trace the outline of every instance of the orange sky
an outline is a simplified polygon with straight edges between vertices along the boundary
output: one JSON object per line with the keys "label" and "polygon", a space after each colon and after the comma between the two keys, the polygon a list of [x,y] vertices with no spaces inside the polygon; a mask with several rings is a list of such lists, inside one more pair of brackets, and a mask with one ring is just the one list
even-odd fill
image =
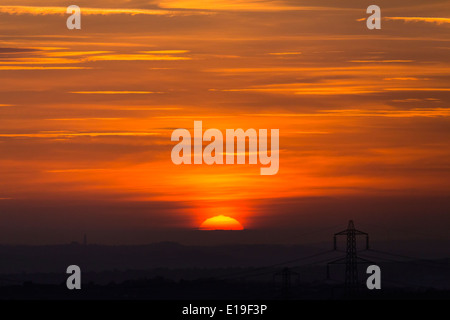
{"label": "orange sky", "polygon": [[[260,199],[361,196],[448,196],[450,189],[450,91],[450,5],[445,1],[378,1],[383,17],[381,30],[367,30],[365,23],[367,1],[263,1],[205,1],[183,0],[144,1],[104,0],[76,1],[82,9],[82,30],[66,30],[66,2],[54,0],[3,0],[0,7],[0,206],[10,201],[94,200],[110,202],[189,202],[189,208],[180,208],[166,225],[196,227],[206,218],[220,214],[235,217],[247,227],[258,226],[260,213],[253,204]],[[192,130],[194,120],[203,120],[203,128],[280,129],[280,169],[276,176],[260,176],[260,165],[175,166],[171,161],[171,133],[176,127]],[[142,210],[141,215],[159,215],[158,210],[149,212]]]}

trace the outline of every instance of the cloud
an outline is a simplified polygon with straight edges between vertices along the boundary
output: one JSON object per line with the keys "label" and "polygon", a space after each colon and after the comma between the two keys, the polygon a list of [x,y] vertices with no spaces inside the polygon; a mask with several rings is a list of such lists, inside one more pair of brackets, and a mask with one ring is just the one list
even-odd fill
{"label": "cloud", "polygon": [[410,110],[376,110],[354,109],[321,110],[316,113],[272,113],[246,114],[246,116],[271,117],[387,117],[400,118],[423,117],[450,117],[450,109],[446,108],[415,108]]}
{"label": "cloud", "polygon": [[442,101],[440,99],[432,98],[418,99],[420,98],[409,98],[405,99],[395,99],[391,101],[396,102],[438,102]]}
{"label": "cloud", "polygon": [[78,118],[60,118],[46,119],[44,120],[55,121],[78,121],[95,120],[95,121],[102,120],[107,120],[112,121],[125,119],[123,118],[115,118],[109,117],[111,118],[101,117],[91,117],[85,118],[82,117]]}
{"label": "cloud", "polygon": [[[120,15],[118,14],[127,15],[149,15],[172,16],[179,16],[212,14],[210,12],[194,11],[177,11],[161,9],[140,9],[118,8],[88,8],[82,7],[81,10],[82,15]],[[66,13],[67,7],[51,7],[23,6],[0,6],[0,13],[5,13],[13,15],[21,15],[25,14],[32,15],[65,15]]]}
{"label": "cloud", "polygon": [[15,70],[68,70],[87,69],[91,69],[93,68],[87,67],[63,67],[43,66],[33,67],[23,66],[0,66],[0,70],[8,71]]}
{"label": "cloud", "polygon": [[418,88],[412,87],[410,88],[386,88],[383,90],[390,91],[439,91],[437,92],[441,91],[445,92],[450,91],[450,88]]}
{"label": "cloud", "polygon": [[141,53],[150,54],[179,54],[191,52],[188,50],[157,50],[155,51],[141,51]]}
{"label": "cloud", "polygon": [[38,49],[32,48],[10,48],[4,47],[6,48],[0,48],[0,54],[9,53],[24,53],[38,51]]}
{"label": "cloud", "polygon": [[414,60],[351,60],[348,62],[359,63],[407,63],[414,62]]}
{"label": "cloud", "polygon": [[94,137],[117,136],[151,136],[160,135],[160,133],[154,132],[74,132],[40,132],[38,133],[1,133],[0,137],[9,138],[59,138],[82,137]]}
{"label": "cloud", "polygon": [[433,23],[439,25],[450,23],[450,18],[429,17],[428,17],[386,17],[383,19],[388,20],[398,20],[406,22],[420,22]]}
{"label": "cloud", "polygon": [[346,66],[338,67],[246,67],[224,68],[216,68],[206,69],[203,71],[210,72],[214,72],[227,74],[228,73],[232,74],[251,73],[286,73],[291,72],[295,73],[304,72],[323,72],[327,73],[336,71],[343,72],[352,71],[375,70],[380,70],[377,66],[360,65],[362,66],[358,66],[344,67]]}
{"label": "cloud", "polygon": [[106,95],[121,94],[159,94],[163,92],[142,91],[74,91],[69,93],[80,94],[102,94]]}
{"label": "cloud", "polygon": [[0,61],[0,65],[21,65],[40,64],[68,64],[79,63],[79,61],[74,59],[54,58],[42,58],[35,57],[31,58],[14,58],[14,60],[6,60]]}
{"label": "cloud", "polygon": [[356,9],[319,6],[305,6],[291,5],[283,1],[239,0],[230,1],[228,0],[210,0],[206,1],[188,0],[163,0],[159,3],[159,7],[164,8],[191,9],[195,9],[219,11],[233,11],[256,12],[269,12],[292,11],[321,11],[354,10]]}
{"label": "cloud", "polygon": [[291,133],[296,134],[305,134],[307,135],[312,134],[316,135],[314,134],[330,134],[330,132],[326,131],[294,131]]}
{"label": "cloud", "polygon": [[65,51],[62,52],[46,52],[42,55],[44,55],[48,57],[67,57],[78,56],[93,55],[110,53],[113,51]]}
{"label": "cloud", "polygon": [[323,112],[329,114],[333,114],[345,116],[362,117],[392,117],[399,118],[422,117],[450,117],[450,109],[446,108],[415,108],[410,110],[369,110],[359,109],[337,110],[323,110]]}
{"label": "cloud", "polygon": [[138,106],[134,107],[108,107],[108,109],[120,110],[135,111],[171,111],[182,110],[185,108],[179,107],[141,107]]}
{"label": "cloud", "polygon": [[189,116],[176,115],[174,116],[158,116],[153,118],[166,119],[197,119],[195,120],[202,119],[216,119],[231,118],[235,116],[227,115],[220,115],[214,116],[210,115],[206,116],[205,115]]}
{"label": "cloud", "polygon": [[[41,65],[68,64],[78,64],[86,62],[107,61],[167,61],[190,60],[192,58],[170,55],[177,53],[185,53],[189,51],[185,50],[172,50],[150,51],[156,54],[116,54],[111,51],[92,51],[49,51],[37,52],[41,56],[23,57],[0,57],[0,70],[32,70],[24,65]],[[6,67],[12,65],[21,65],[21,67],[14,68]],[[83,69],[81,68],[70,68],[73,69]]]}
{"label": "cloud", "polygon": [[235,92],[256,92],[278,94],[312,95],[344,95],[361,94],[381,92],[381,88],[371,85],[348,85],[344,83],[337,83],[333,85],[326,84],[290,83],[288,84],[273,84],[261,86],[256,86],[248,88],[230,89],[224,89],[220,90],[214,89],[210,89],[210,91]]}
{"label": "cloud", "polygon": [[93,168],[89,169],[72,169],[54,170],[45,170],[45,172],[50,173],[86,173],[105,172],[109,172],[116,171],[113,169],[102,169]]}
{"label": "cloud", "polygon": [[301,52],[276,52],[272,53],[267,53],[270,55],[281,56],[296,55],[300,55],[303,53]]}
{"label": "cloud", "polygon": [[405,81],[411,81],[426,80],[430,80],[429,78],[425,78],[409,77],[394,77],[390,78],[385,78],[382,80],[390,81],[394,80]]}
{"label": "cloud", "polygon": [[193,59],[189,57],[183,57],[168,55],[161,55],[139,54],[110,54],[112,55],[107,55],[91,56],[85,59],[88,61],[145,61],[167,61],[188,60]]}

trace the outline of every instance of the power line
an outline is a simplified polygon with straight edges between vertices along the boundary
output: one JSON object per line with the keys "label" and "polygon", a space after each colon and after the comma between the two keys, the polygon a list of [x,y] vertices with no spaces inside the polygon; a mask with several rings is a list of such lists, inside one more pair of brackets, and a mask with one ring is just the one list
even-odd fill
{"label": "power line", "polygon": [[420,264],[420,260],[409,261],[405,261],[397,260],[386,258],[380,257],[376,257],[376,259],[380,260],[384,260],[384,261],[397,263],[404,264],[411,266],[426,267],[431,267],[445,270],[450,271],[449,267],[448,266],[436,265],[428,265]]}
{"label": "power line", "polygon": [[308,256],[295,259],[282,262],[266,266],[256,268],[252,270],[248,270],[239,272],[232,274],[219,276],[218,278],[227,278],[234,277],[249,273],[253,273],[253,272],[276,267],[300,261],[309,259],[326,254],[334,251],[332,250],[328,250],[323,252],[322,252]]}
{"label": "power line", "polygon": [[409,259],[418,261],[422,261],[428,263],[436,264],[440,265],[444,265],[450,267],[450,264],[446,263],[441,263],[436,261],[432,261],[427,259],[416,257],[414,257],[403,255],[392,253],[387,252],[383,251],[370,249],[370,251],[371,251],[375,252],[392,256],[400,257],[405,259]]}

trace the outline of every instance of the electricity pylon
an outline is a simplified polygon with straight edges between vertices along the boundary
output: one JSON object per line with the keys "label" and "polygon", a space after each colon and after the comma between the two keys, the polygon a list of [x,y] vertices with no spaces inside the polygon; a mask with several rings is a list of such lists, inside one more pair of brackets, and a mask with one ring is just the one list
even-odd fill
{"label": "electricity pylon", "polygon": [[345,288],[347,294],[354,294],[357,290],[359,285],[358,276],[358,264],[363,263],[372,263],[371,261],[361,258],[357,257],[357,249],[356,240],[357,236],[366,236],[366,249],[369,249],[369,234],[355,229],[354,224],[352,220],[350,220],[347,229],[343,231],[334,234],[334,250],[337,250],[337,237],[342,235],[346,236],[346,256],[344,257],[328,263],[327,266],[327,278],[330,278],[329,266],[333,264],[345,264]]}
{"label": "electricity pylon", "polygon": [[281,270],[281,271],[274,274],[274,281],[277,276],[281,276],[281,297],[286,300],[290,299],[291,293],[291,277],[294,276],[299,277],[299,274],[290,270],[290,268],[286,267]]}

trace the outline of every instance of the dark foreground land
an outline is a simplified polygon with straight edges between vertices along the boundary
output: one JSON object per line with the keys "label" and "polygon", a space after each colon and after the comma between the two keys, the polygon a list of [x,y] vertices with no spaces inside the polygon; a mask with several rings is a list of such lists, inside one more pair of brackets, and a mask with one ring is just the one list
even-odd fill
{"label": "dark foreground land", "polygon": [[57,285],[47,285],[30,283],[0,287],[0,299],[5,300],[74,300],[78,299],[83,300],[263,300],[322,300],[359,299],[363,300],[382,299],[402,300],[407,299],[450,299],[450,290],[437,290],[430,288],[400,288],[388,287],[371,291],[362,286],[353,294],[346,291],[344,287],[340,285],[299,283],[293,286],[287,291],[271,283],[259,282],[236,282],[211,280],[181,281],[175,282],[161,278],[132,280],[117,284],[112,283],[107,285],[84,284],[81,290],[68,290],[65,284]]}
{"label": "dark foreground land", "polygon": [[[450,258],[426,259],[383,251],[367,250],[358,250],[358,256],[381,268],[381,290],[368,290],[365,284],[368,276],[366,272],[367,263],[358,265],[358,278],[361,285],[351,293],[344,287],[345,277],[345,263],[328,265],[329,272],[327,274],[327,264],[345,257],[345,252],[315,247],[270,245],[236,245],[203,247],[199,246],[184,246],[174,243],[161,243],[144,246],[105,246],[72,244],[68,245],[31,247],[27,246],[0,246],[0,299],[7,300],[65,299],[102,300],[247,300],[322,300],[354,298],[361,299],[450,299]],[[81,270],[81,290],[69,290],[65,283],[70,275],[65,272],[69,265],[78,265]]]}

